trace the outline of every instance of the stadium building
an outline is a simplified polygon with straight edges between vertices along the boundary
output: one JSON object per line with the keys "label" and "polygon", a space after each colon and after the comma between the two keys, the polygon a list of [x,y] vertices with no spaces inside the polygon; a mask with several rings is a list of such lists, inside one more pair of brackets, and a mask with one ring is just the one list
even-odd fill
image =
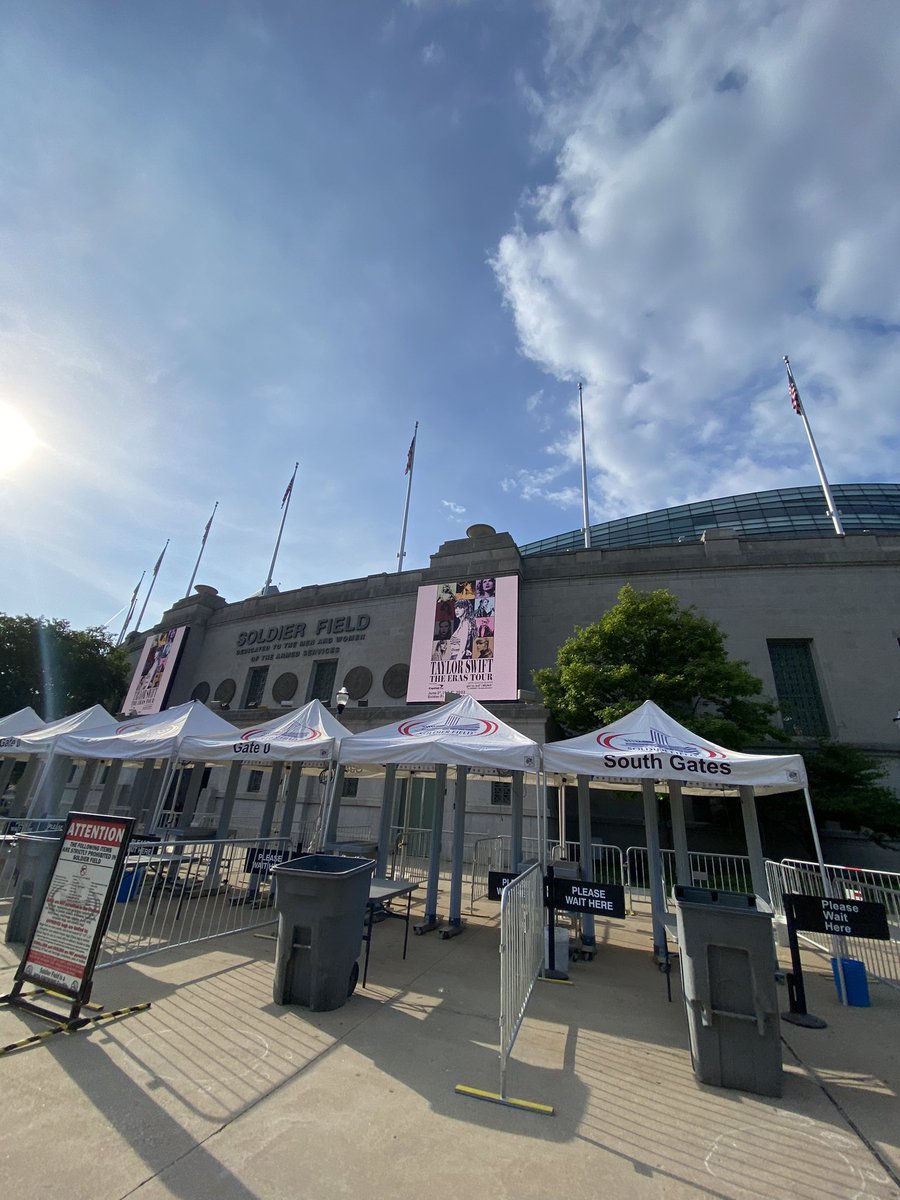
{"label": "stadium building", "polygon": [[[156,628],[129,637],[137,671],[124,711],[142,712],[199,698],[238,725],[256,724],[316,698],[332,706],[341,687],[350,697],[340,719],[354,733],[436,707],[446,696],[469,692],[509,723],[539,742],[559,735],[533,689],[532,670],[554,664],[562,641],[614,605],[624,583],[642,592],[663,588],[721,626],[731,657],[744,660],[779,706],[785,727],[799,739],[831,738],[861,748],[884,762],[891,786],[900,791],[900,727],[892,722],[900,703],[900,484],[856,484],[833,487],[846,536],[835,535],[819,487],[780,489],[688,504],[592,526],[589,550],[580,529],[519,547],[511,534],[480,524],[440,546],[424,568],[268,593],[230,604],[208,585],[172,605]],[[500,780],[471,785],[468,827],[473,836],[504,831],[511,784]],[[343,780],[342,820],[355,829],[374,828],[381,786],[349,775]],[[396,820],[411,828],[426,827],[433,779],[398,780]],[[263,771],[247,766],[235,812],[242,830],[252,831],[264,787]],[[598,813],[595,836],[625,845],[640,827],[640,814],[619,815]],[[221,786],[209,771],[187,818],[211,824]],[[321,783],[312,776],[303,785],[310,810],[318,803]]]}

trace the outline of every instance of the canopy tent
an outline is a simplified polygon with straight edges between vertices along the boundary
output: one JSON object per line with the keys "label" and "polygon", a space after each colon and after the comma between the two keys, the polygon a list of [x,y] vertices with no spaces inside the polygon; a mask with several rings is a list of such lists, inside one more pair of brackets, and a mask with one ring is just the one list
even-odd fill
{"label": "canopy tent", "polygon": [[51,765],[54,748],[60,737],[77,730],[94,728],[112,721],[113,717],[100,704],[46,724],[30,708],[5,719],[10,721],[24,713],[31,713],[35,719],[30,729],[19,731],[10,730],[0,737],[0,755],[13,759],[28,756],[31,760],[16,788],[15,815],[32,817],[44,797],[53,791]]}
{"label": "canopy tent", "polygon": [[301,708],[277,717],[261,725],[239,731],[235,739],[233,726],[228,726],[228,731],[206,735],[196,734],[184,738],[179,751],[179,757],[212,763],[235,762],[314,762],[320,765],[334,757],[337,746],[351,733],[317,700],[313,700]]}
{"label": "canopy tent", "polygon": [[114,718],[101,705],[95,705],[77,713],[49,723],[40,722],[30,730],[19,733],[4,739],[4,744],[0,744],[0,753],[15,755],[50,754],[60,738],[74,732],[97,728],[113,722]]}
{"label": "canopy tent", "polygon": [[[180,749],[180,758],[217,764],[230,762],[231,766],[219,819],[219,836],[224,836],[230,823],[242,766],[270,767],[272,771],[266,800],[261,814],[259,836],[268,837],[271,832],[279,787],[283,785],[283,805],[280,826],[280,835],[290,838],[299,794],[300,773],[320,773],[333,767],[339,745],[351,733],[315,698],[301,708],[281,715],[261,725],[239,731],[238,737],[227,733],[185,737]],[[283,770],[285,763],[292,767],[286,777]],[[322,807],[320,803],[318,822],[321,829]]]}
{"label": "canopy tent", "polygon": [[[769,794],[804,789],[813,836],[821,865],[822,856],[808,792],[805,765],[801,755],[749,754],[726,749],[688,730],[649,700],[636,709],[608,726],[574,738],[546,744],[543,749],[544,771],[558,776],[576,775],[601,787],[642,790],[650,873],[655,951],[665,953],[664,909],[656,791],[665,786],[669,793],[678,883],[691,884],[682,793],[739,795],[754,887],[758,895],[769,898],[754,798],[756,794]],[[579,814],[583,845],[585,821],[589,829],[589,799],[579,780]]]}
{"label": "canopy tent", "polygon": [[182,743],[189,736],[207,736],[224,733],[237,740],[240,731],[197,700],[161,712],[118,721],[111,718],[104,725],[67,734],[57,740],[53,753],[87,761],[108,760],[113,764],[112,779],[116,779],[123,762],[148,762],[152,765],[158,759],[167,763],[153,789],[155,794],[150,806],[153,815],[148,825],[155,826],[166,794],[166,788],[179,756]]}
{"label": "canopy tent", "polygon": [[102,726],[69,733],[59,738],[55,748],[56,752],[78,758],[135,761],[151,758],[178,758],[183,740],[190,736],[200,737],[224,734],[236,740],[240,735],[238,729],[197,700],[170,709],[118,722],[111,718]]}
{"label": "canopy tent", "polygon": [[4,738],[41,729],[46,724],[31,707],[24,707],[0,720],[0,738]]}
{"label": "canopy tent", "polygon": [[[353,735],[341,743],[338,758],[339,765],[379,765],[387,768],[378,844],[378,872],[383,871],[390,831],[394,780],[397,766],[433,768],[438,778],[433,817],[431,851],[423,931],[437,928],[437,903],[446,767],[456,767],[456,795],[451,872],[450,925],[445,937],[462,930],[461,909],[466,780],[469,767],[482,771],[539,772],[540,754],[538,744],[502,722],[470,696],[464,696],[422,715]],[[325,836],[333,836],[336,821],[336,780],[326,809]],[[517,845],[521,847],[521,810],[519,806]]]}

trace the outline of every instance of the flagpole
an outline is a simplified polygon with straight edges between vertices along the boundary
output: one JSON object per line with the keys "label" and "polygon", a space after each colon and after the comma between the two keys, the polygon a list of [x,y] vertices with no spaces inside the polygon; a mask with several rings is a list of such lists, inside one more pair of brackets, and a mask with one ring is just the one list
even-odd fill
{"label": "flagpole", "polygon": [[582,384],[578,383],[581,447],[581,466],[582,480],[584,548],[591,549],[591,538],[589,514],[586,455],[584,417],[583,407]]}
{"label": "flagpole", "polygon": [[415,422],[414,434],[408,454],[407,468],[405,473],[409,476],[403,517],[397,572],[401,573],[403,569],[403,561],[405,557],[405,548],[413,475],[416,442],[418,426],[418,421]]}
{"label": "flagpole", "polygon": [[168,539],[159,557],[153,570],[150,586],[136,624],[136,629],[139,630],[148,603],[165,553],[169,543],[170,539]]}
{"label": "flagpole", "polygon": [[801,417],[809,443],[820,482],[827,504],[827,514],[832,521],[836,534],[841,537],[845,535],[836,504],[832,495],[808,420],[792,372],[788,356],[784,355],[783,360],[786,366],[789,388],[789,392],[795,412]]}
{"label": "flagpole", "polygon": [[134,590],[128,610],[126,618],[119,636],[116,643],[117,646],[121,644],[124,639],[125,635],[136,605],[136,602],[140,587],[146,574],[144,569],[137,585]]}
{"label": "flagpole", "polygon": [[295,462],[294,471],[282,501],[282,516],[279,530],[267,578],[261,594],[266,595],[271,584],[273,574],[288,511],[294,483],[299,463]]}
{"label": "flagpole", "polygon": [[212,514],[205,528],[202,538],[200,550],[196,562],[186,593],[186,597],[190,597],[194,582],[200,563],[202,555],[219,502],[216,500]]}

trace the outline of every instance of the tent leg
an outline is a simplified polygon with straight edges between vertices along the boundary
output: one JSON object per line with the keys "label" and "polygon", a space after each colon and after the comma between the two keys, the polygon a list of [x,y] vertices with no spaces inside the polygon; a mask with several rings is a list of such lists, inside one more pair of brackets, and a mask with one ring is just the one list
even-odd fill
{"label": "tent leg", "polygon": [[393,819],[397,768],[396,764],[388,764],[385,769],[385,773],[379,825],[377,857],[375,875],[381,877],[386,875],[390,845],[390,836]]}
{"label": "tent leg", "polygon": [[464,766],[457,766],[454,799],[454,816],[452,848],[450,894],[449,909],[449,927],[441,932],[441,938],[453,937],[462,932],[464,925],[461,915],[462,893],[462,884],[468,768]]}
{"label": "tent leg", "polygon": [[687,840],[682,787],[680,782],[671,779],[668,783],[669,800],[672,828],[673,844],[676,868],[676,878],[679,885],[689,886],[693,883]]}
{"label": "tent leg", "polygon": [[767,903],[771,903],[759,829],[754,790],[751,786],[741,785],[739,789],[741,808],[754,893]]}
{"label": "tent leg", "polygon": [[435,795],[433,815],[429,867],[425,907],[425,918],[423,923],[414,927],[415,933],[422,934],[436,930],[440,924],[437,914],[437,900],[440,866],[444,804],[447,770],[446,765],[440,764],[436,769]]}
{"label": "tent leg", "polygon": [[518,873],[518,867],[522,860],[524,793],[524,773],[520,771],[514,771],[512,775],[511,800],[511,826],[509,870],[514,873]]}
{"label": "tent leg", "polygon": [[643,798],[648,860],[648,867],[651,903],[651,914],[653,937],[653,954],[657,962],[662,963],[666,958],[665,906],[659,833],[659,815],[658,802],[652,780],[642,780],[641,785]]}
{"label": "tent leg", "polygon": [[[591,823],[591,802],[588,776],[580,774],[577,777],[577,793],[579,832],[580,875],[583,882],[593,884],[593,866]],[[595,924],[593,914],[583,914],[581,918],[581,938],[584,957],[592,958],[596,947]]]}

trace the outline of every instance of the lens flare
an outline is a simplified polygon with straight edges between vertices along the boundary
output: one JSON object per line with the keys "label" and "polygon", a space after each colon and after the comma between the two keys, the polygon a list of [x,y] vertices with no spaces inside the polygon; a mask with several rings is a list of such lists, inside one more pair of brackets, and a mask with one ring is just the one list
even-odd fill
{"label": "lens flare", "polygon": [[10,405],[0,402],[0,476],[9,474],[26,461],[38,444],[38,439],[32,428],[22,415]]}

